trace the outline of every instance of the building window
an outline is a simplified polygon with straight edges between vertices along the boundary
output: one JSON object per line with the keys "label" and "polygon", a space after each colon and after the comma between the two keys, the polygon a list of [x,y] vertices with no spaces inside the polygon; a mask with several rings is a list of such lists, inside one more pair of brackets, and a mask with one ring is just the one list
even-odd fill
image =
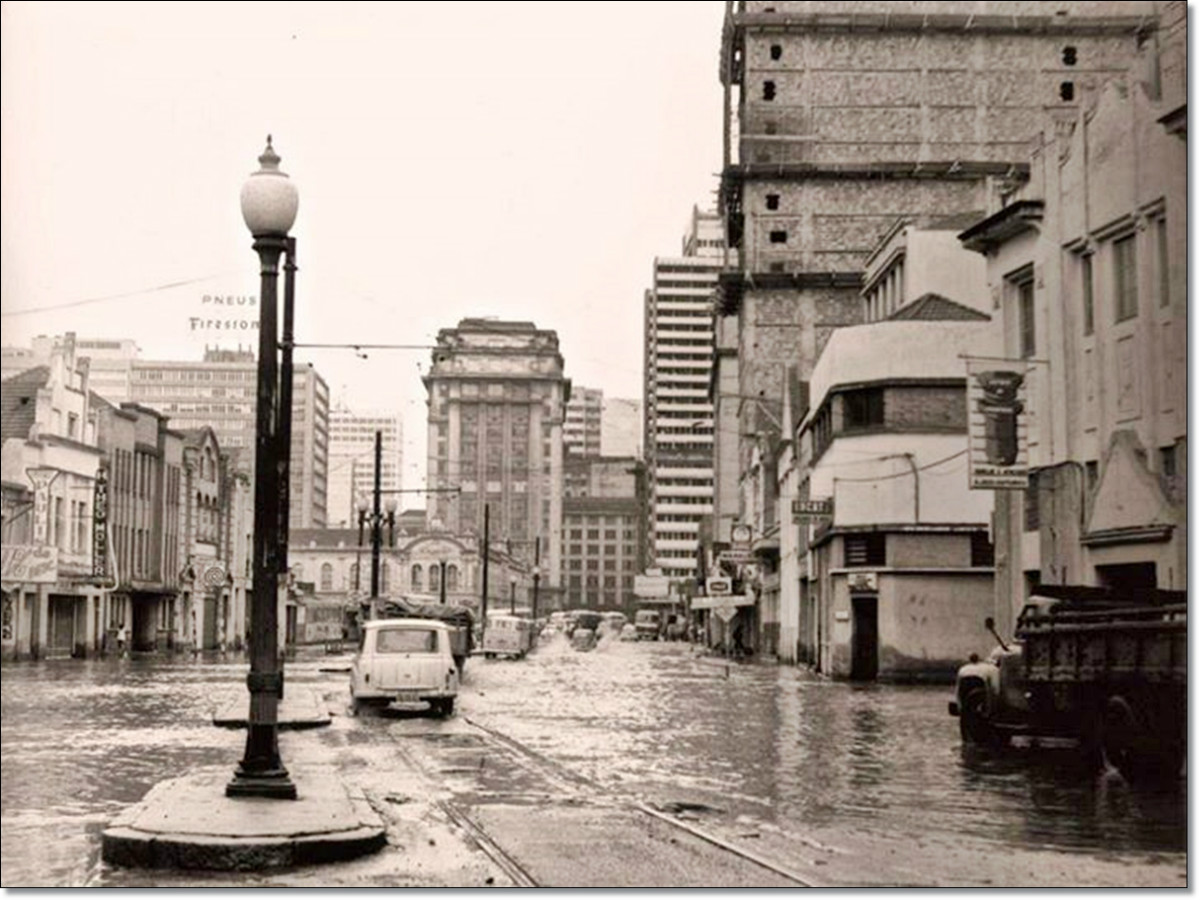
{"label": "building window", "polygon": [[972,567],[994,567],[994,546],[986,532],[973,532],[970,536],[970,555]]}
{"label": "building window", "polygon": [[446,591],[456,591],[458,588],[458,581],[459,573],[456,565],[451,564],[446,567]]}
{"label": "building window", "polygon": [[780,194],[771,193],[766,195],[765,200],[766,209],[774,211],[779,209],[780,205]]}
{"label": "building window", "polygon": [[333,568],[331,563],[325,563],[321,565],[320,574],[320,590],[325,591],[331,591],[333,588]]}
{"label": "building window", "polygon": [[884,422],[884,393],[882,388],[869,388],[845,392],[842,396],[843,410],[843,425],[845,430],[882,426]]}
{"label": "building window", "polygon": [[417,564],[412,566],[411,571],[411,583],[413,591],[419,591],[423,590],[423,570],[421,565]]}
{"label": "building window", "polygon": [[1061,100],[1065,102],[1071,102],[1074,100],[1075,92],[1075,84],[1071,81],[1061,81],[1059,91]]}
{"label": "building window", "polygon": [[1093,258],[1091,254],[1086,254],[1080,257],[1081,266],[1083,329],[1084,336],[1088,336],[1094,334],[1094,289]]}
{"label": "building window", "polygon": [[1131,234],[1113,242],[1115,321],[1120,322],[1135,317],[1138,311],[1135,234]]}
{"label": "building window", "polygon": [[1036,353],[1036,328],[1033,279],[1031,277],[1016,284],[1018,307],[1018,315],[1020,347],[1021,358],[1032,358]]}
{"label": "building window", "polygon": [[440,566],[435,564],[430,566],[429,573],[429,588],[431,592],[437,592],[440,588]]}
{"label": "building window", "polygon": [[1159,453],[1160,469],[1163,477],[1169,479],[1174,478],[1177,472],[1176,461],[1176,445],[1169,445],[1160,448]]}
{"label": "building window", "polygon": [[770,243],[777,244],[786,244],[788,239],[788,232],[785,230],[772,230],[769,234]]}
{"label": "building window", "polygon": [[847,534],[844,539],[845,567],[872,566],[886,566],[886,537],[883,533]]}
{"label": "building window", "polygon": [[1040,524],[1040,515],[1038,501],[1038,472],[1030,471],[1029,476],[1029,483],[1024,495],[1024,528],[1026,532],[1039,530]]}
{"label": "building window", "polygon": [[770,59],[777,61],[782,58],[783,50],[782,45],[778,44],[772,44],[770,47]]}
{"label": "building window", "polygon": [[774,81],[767,80],[763,84],[763,101],[774,101],[776,94],[776,85]]}
{"label": "building window", "polygon": [[1170,285],[1167,231],[1165,215],[1153,219],[1153,227],[1156,245],[1156,272],[1158,284],[1159,306],[1165,307],[1170,305]]}
{"label": "building window", "polygon": [[1063,47],[1062,56],[1063,64],[1067,66],[1074,66],[1077,62],[1077,47],[1070,45]]}

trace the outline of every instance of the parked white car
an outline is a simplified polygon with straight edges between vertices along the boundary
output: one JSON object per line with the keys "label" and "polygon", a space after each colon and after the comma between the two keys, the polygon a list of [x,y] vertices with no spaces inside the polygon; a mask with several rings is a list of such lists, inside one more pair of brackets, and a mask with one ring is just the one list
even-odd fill
{"label": "parked white car", "polygon": [[444,717],[452,715],[459,686],[459,672],[452,654],[450,627],[442,622],[430,619],[398,618],[371,620],[363,626],[361,644],[352,665],[350,689],[354,714],[366,705],[414,708],[426,704],[434,714]]}

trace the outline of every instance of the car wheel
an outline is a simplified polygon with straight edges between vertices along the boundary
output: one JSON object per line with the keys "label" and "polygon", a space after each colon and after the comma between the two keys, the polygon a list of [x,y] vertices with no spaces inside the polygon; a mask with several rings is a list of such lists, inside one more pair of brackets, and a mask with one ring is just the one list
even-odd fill
{"label": "car wheel", "polygon": [[1107,699],[1101,722],[1101,749],[1105,765],[1117,771],[1131,784],[1168,781],[1178,777],[1183,760],[1183,748],[1177,742],[1162,740],[1153,733],[1144,716],[1139,714],[1131,703],[1119,694]]}
{"label": "car wheel", "polygon": [[959,719],[961,737],[965,742],[986,746],[998,746],[1003,743],[1003,736],[989,720],[987,711],[988,697],[986,689],[980,685],[968,690],[963,698]]}

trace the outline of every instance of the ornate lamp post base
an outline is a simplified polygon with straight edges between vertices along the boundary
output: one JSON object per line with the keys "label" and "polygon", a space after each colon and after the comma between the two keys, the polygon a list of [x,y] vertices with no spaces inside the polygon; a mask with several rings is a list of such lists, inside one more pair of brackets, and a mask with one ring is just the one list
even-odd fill
{"label": "ornate lamp post base", "polygon": [[297,790],[295,785],[290,779],[285,769],[281,769],[277,772],[260,772],[249,775],[245,775],[239,771],[235,772],[233,779],[226,784],[225,793],[227,797],[259,797],[273,799],[297,799]]}

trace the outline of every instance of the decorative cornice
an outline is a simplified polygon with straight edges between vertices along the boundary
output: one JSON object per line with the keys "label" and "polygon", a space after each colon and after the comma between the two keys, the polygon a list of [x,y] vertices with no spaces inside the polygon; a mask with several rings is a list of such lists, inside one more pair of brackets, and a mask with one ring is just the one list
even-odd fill
{"label": "decorative cornice", "polygon": [[1095,547],[1113,546],[1123,544],[1165,542],[1170,540],[1174,529],[1172,524],[1152,524],[1148,525],[1107,529],[1089,532],[1084,535],[1081,541],[1084,546]]}
{"label": "decorative cornice", "polygon": [[967,249],[985,254],[991,252],[1003,243],[1024,232],[1036,228],[1043,218],[1045,203],[1040,200],[1020,200],[1007,206],[959,234],[959,240]]}

